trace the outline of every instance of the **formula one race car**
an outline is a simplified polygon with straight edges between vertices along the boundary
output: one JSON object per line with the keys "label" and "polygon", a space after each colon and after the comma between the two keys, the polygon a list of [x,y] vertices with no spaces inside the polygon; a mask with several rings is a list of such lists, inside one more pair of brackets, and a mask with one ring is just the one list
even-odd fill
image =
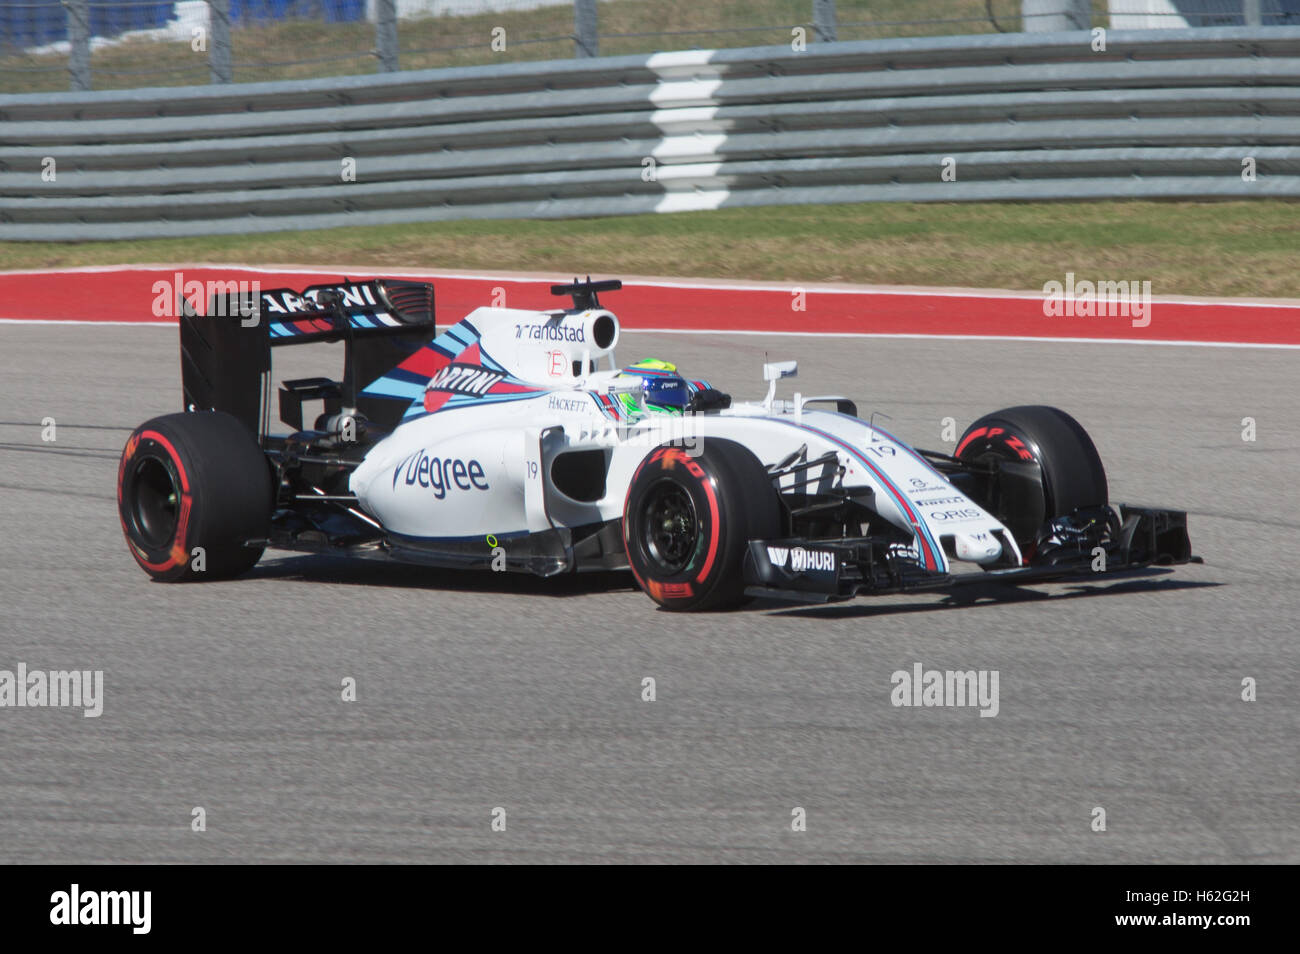
{"label": "formula one race car", "polygon": [[[853,401],[841,396],[776,397],[777,382],[796,373],[794,361],[765,365],[766,398],[744,404],[656,359],[622,367],[614,360],[620,322],[597,298],[622,283],[589,280],[551,287],[573,305],[543,312],[483,306],[436,335],[433,286],[409,281],[373,280],[212,299],[204,316],[188,308],[179,321],[185,411],[152,419],[130,435],[117,478],[121,521],[133,556],[153,579],[171,581],[236,576],[255,565],[266,548],[369,557],[448,567],[527,571],[545,576],[578,570],[630,568],[644,592],[667,610],[735,607],[750,595],[816,603],[998,578],[1016,583],[1191,561],[1185,512],[1109,504],[1106,475],[1091,438],[1070,415],[1046,406],[1015,407],[986,415],[968,427],[952,455],[915,449],[857,414]],[[318,341],[344,341],[344,375],[282,381],[278,393],[278,415],[290,433],[270,434],[272,348]],[[320,401],[321,412],[307,429],[302,413],[307,402]]]}

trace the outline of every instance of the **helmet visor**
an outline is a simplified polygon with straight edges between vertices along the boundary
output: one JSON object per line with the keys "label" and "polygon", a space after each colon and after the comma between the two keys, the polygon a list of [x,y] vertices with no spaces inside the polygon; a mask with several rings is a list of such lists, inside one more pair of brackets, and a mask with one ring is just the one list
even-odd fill
{"label": "helmet visor", "polygon": [[646,404],[653,406],[683,409],[689,404],[690,392],[685,379],[675,376],[663,376],[647,377],[643,385]]}

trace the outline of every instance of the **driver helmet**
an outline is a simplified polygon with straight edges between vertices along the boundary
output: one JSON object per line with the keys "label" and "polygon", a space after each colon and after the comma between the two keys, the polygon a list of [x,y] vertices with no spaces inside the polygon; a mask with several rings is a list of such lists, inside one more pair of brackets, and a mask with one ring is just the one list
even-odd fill
{"label": "driver helmet", "polygon": [[[642,390],[646,407],[651,412],[682,414],[690,402],[691,392],[688,382],[678,373],[675,364],[657,359],[645,359],[621,370],[618,379],[638,377],[642,379]],[[634,394],[619,394],[619,398],[625,410],[630,414],[639,413],[642,407]]]}

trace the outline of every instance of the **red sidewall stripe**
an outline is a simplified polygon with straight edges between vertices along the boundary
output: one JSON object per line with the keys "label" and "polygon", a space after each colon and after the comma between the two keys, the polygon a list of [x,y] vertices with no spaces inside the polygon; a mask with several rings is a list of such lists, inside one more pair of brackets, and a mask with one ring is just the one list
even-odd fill
{"label": "red sidewall stripe", "polygon": [[[680,457],[690,461],[689,455],[677,448],[662,448],[647,457],[638,467],[629,484],[629,492],[625,501],[623,516],[623,537],[629,566],[642,589],[649,592],[651,588],[637,571],[632,558],[632,545],[629,528],[629,518],[632,488],[647,464],[656,463],[671,455],[675,461]],[[710,512],[710,542],[704,565],[694,581],[701,584],[707,577],[716,559],[720,540],[720,512],[715,489],[707,475],[703,477],[692,473],[704,490],[709,502]],[[652,581],[654,586],[663,587],[667,585]],[[664,593],[667,598],[673,598],[672,594]]]}
{"label": "red sidewall stripe", "polygon": [[[192,508],[192,497],[187,473],[173,444],[162,433],[152,430],[139,433],[138,438],[133,439],[132,458],[141,441],[151,440],[164,447],[170,456],[181,480],[182,488],[180,513],[178,514],[176,535],[167,560],[159,563],[152,562],[142,557],[138,546],[132,543],[132,553],[141,565],[156,572],[162,572],[173,569],[186,561],[189,555],[185,545],[189,518]],[[124,485],[125,461],[119,470],[119,498]],[[128,526],[119,506],[119,516],[130,543]]]}

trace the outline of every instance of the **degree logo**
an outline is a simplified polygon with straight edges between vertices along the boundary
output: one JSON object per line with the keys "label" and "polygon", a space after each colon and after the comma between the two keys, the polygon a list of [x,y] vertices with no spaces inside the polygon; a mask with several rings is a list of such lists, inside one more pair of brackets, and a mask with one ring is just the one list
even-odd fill
{"label": "degree logo", "polygon": [[430,457],[423,449],[408,456],[394,469],[393,486],[395,490],[399,479],[404,479],[406,486],[417,486],[432,490],[435,498],[441,500],[454,488],[464,491],[478,490],[485,491],[491,489],[480,461],[472,459],[467,462],[458,458],[446,458]]}

